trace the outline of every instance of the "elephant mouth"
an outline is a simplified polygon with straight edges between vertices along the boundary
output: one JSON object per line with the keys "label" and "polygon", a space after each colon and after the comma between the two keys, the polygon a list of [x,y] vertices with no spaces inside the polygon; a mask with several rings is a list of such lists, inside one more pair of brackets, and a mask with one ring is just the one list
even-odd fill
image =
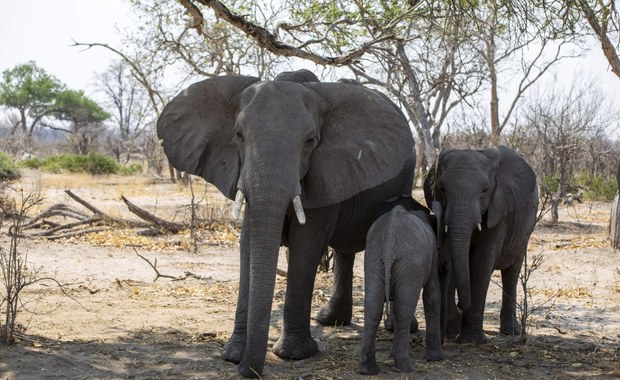
{"label": "elephant mouth", "polygon": [[[306,222],[306,218],[301,199],[299,194],[293,198],[292,202],[295,213],[299,223],[303,226]],[[240,212],[245,198],[241,190],[237,190],[234,202],[232,208],[232,215],[233,219],[237,220],[240,216]]]}

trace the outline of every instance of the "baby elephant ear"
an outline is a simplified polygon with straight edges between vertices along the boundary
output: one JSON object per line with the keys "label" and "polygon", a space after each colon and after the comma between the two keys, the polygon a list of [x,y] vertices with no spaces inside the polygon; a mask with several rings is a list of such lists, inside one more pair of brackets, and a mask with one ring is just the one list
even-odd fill
{"label": "baby elephant ear", "polygon": [[490,201],[487,216],[487,226],[491,228],[497,225],[503,218],[517,210],[531,206],[532,202],[536,202],[535,195],[537,191],[536,178],[535,173],[527,162],[513,150],[504,145],[482,151],[482,153],[490,157],[495,157],[499,160],[496,172],[496,188]]}
{"label": "baby elephant ear", "polygon": [[233,129],[235,122],[238,95],[246,88],[260,79],[254,77],[232,76],[223,76],[204,80],[191,85],[170,101],[163,110],[157,122],[157,133],[170,164],[178,170],[200,176],[217,187],[227,198],[234,199],[239,174],[240,162],[238,150],[232,139]]}

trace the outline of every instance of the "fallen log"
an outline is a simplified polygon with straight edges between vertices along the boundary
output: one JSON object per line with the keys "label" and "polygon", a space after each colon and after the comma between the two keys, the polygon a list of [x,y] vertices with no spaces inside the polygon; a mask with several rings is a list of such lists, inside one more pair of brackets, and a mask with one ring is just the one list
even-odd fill
{"label": "fallen log", "polygon": [[69,195],[73,199],[88,209],[96,215],[100,217],[106,224],[114,224],[119,225],[123,227],[127,227],[146,228],[151,226],[150,224],[142,222],[113,217],[106,214],[98,209],[94,206],[84,200],[80,198],[69,190],[65,190],[65,193]]}
{"label": "fallen log", "polygon": [[121,196],[121,198],[127,206],[129,210],[142,219],[154,225],[156,229],[160,230],[164,230],[175,234],[179,232],[184,229],[187,229],[191,226],[174,222],[170,222],[158,217],[130,202],[125,196]]}

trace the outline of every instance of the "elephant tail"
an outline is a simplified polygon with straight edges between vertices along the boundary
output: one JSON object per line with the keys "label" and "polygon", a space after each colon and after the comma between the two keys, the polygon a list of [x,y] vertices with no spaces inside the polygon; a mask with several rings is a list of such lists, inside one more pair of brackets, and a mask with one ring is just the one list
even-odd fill
{"label": "elephant tail", "polygon": [[385,316],[386,320],[390,316],[391,312],[390,294],[391,284],[391,273],[392,261],[390,256],[390,249],[386,250],[386,254],[384,266],[385,272],[385,282],[384,286],[385,290]]}
{"label": "elephant tail", "polygon": [[[390,292],[392,287],[392,279],[391,281],[392,268],[394,265],[395,255],[393,251],[395,248],[393,244],[383,244],[384,251],[383,254],[385,276],[384,277],[385,281],[384,287],[385,293],[385,316],[386,320],[391,314],[391,296]],[[392,210],[388,217],[387,230],[388,232],[386,241],[391,242],[395,239],[393,235],[396,227],[392,224],[396,222],[395,217],[396,214],[396,210]]]}

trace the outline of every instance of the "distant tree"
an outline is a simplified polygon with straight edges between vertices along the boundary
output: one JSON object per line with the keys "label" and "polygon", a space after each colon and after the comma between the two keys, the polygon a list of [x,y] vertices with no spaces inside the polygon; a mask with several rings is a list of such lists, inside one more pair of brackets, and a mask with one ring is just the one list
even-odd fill
{"label": "distant tree", "polygon": [[[237,33],[234,27],[213,16],[204,17],[200,22],[175,0],[159,0],[156,7],[151,0],[132,0],[133,16],[140,22],[139,33],[126,33],[124,37],[128,50],[101,42],[77,42],[74,46],[91,47],[102,47],[115,53],[128,67],[127,71],[144,90],[150,103],[148,119],[154,120],[170,98],[190,82],[198,78],[211,77],[223,74],[245,74],[268,78],[273,77],[280,67],[286,64],[284,59],[269,54],[266,49],[253,43]],[[149,168],[159,173],[165,159],[154,130],[146,130],[145,134],[143,150],[147,158]],[[258,5],[253,1],[233,0],[232,3],[240,7],[243,13],[255,16],[266,25],[274,24],[278,13],[271,4]],[[171,178],[176,178],[174,171],[170,166]]]}
{"label": "distant tree", "polygon": [[102,122],[110,117],[98,104],[84,95],[83,91],[66,89],[59,93],[55,99],[53,115],[55,120],[45,123],[44,126],[53,130],[60,131],[68,134],[69,141],[74,151],[80,154],[85,154],[90,151],[93,143],[104,127]]}
{"label": "distant tree", "polygon": [[155,116],[150,107],[146,92],[131,73],[131,68],[127,62],[120,60],[111,64],[108,70],[98,76],[98,86],[100,91],[106,99],[105,105],[111,114],[110,118],[115,131],[107,137],[107,143],[118,162],[123,154],[127,155],[127,160],[130,152],[137,149],[137,142],[144,134],[149,124],[154,122]]}
{"label": "distant tree", "polygon": [[[581,162],[587,159],[593,162],[592,156],[598,156],[607,152],[594,151],[594,147],[601,146],[591,142],[603,140],[609,131],[620,119],[600,89],[592,83],[577,82],[572,84],[568,89],[563,90],[556,84],[529,99],[526,109],[525,118],[533,139],[537,144],[537,148],[534,154],[538,156],[538,172],[545,175],[540,177],[548,183],[553,182],[557,183],[557,189],[551,196],[551,206],[552,222],[557,223],[559,218],[558,213],[558,206],[566,195],[569,187],[569,181],[574,175]],[[530,161],[536,158],[530,156]]]}
{"label": "distant tree", "polygon": [[[527,90],[540,80],[547,71],[562,59],[575,57],[575,53],[564,52],[565,45],[575,41],[576,36],[568,31],[554,28],[554,24],[545,22],[534,11],[528,25],[528,15],[530,11],[527,5],[518,2],[486,1],[468,11],[468,17],[475,32],[473,46],[483,59],[486,67],[485,80],[488,84],[488,93],[490,120],[490,143],[495,146],[500,144],[503,130],[508,124],[513,112],[519,104]],[[500,114],[500,93],[502,85],[511,82],[516,84],[514,91],[504,99],[507,109]]]}
{"label": "distant tree", "polygon": [[[63,90],[63,85],[55,78],[37,66],[33,60],[27,63],[21,64],[3,72],[0,84],[0,105],[3,105],[10,109],[16,109],[20,116],[19,121],[12,127],[11,136],[20,126],[22,132],[29,137],[31,137],[35,128],[42,118],[54,112],[56,96]],[[28,118],[30,118],[30,124],[28,124]]]}

